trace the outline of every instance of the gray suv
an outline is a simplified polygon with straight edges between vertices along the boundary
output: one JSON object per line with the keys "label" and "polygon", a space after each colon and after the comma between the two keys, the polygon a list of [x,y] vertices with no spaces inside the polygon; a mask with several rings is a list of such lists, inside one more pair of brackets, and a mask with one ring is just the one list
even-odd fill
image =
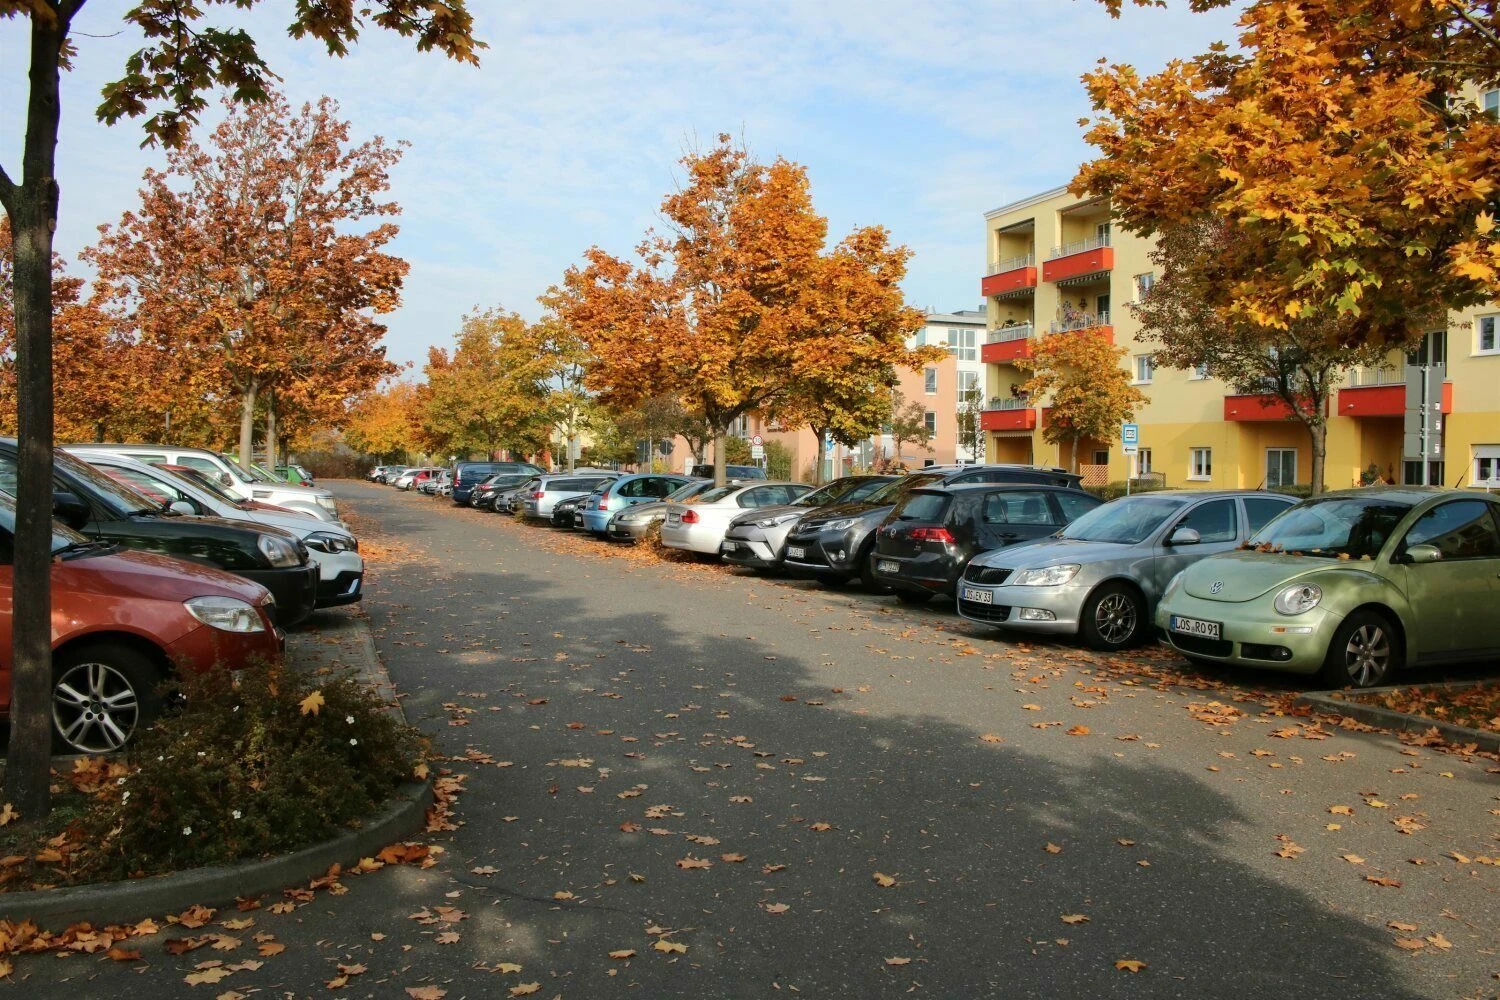
{"label": "gray suv", "polygon": [[1235,548],[1276,515],[1297,502],[1294,497],[1258,491],[1159,491],[1116,500],[1079,517],[1052,537],[980,554],[969,563],[958,585],[958,611],[962,617],[986,625],[1047,634],[1079,635],[1090,648],[1116,651],[1142,641],[1149,632],[1155,605],[1174,575],[1198,559]]}

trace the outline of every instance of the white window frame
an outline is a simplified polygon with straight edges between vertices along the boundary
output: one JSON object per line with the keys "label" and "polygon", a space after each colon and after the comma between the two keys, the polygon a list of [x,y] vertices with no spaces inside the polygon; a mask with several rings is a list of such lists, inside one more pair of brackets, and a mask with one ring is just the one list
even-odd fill
{"label": "white window frame", "polygon": [[1154,287],[1155,275],[1154,270],[1136,275],[1133,280],[1134,294],[1134,301],[1138,303],[1142,302]]}
{"label": "white window frame", "polygon": [[[1265,489],[1281,488],[1291,485],[1296,485],[1297,470],[1299,466],[1300,456],[1297,448],[1280,447],[1266,447],[1264,464],[1265,476]],[[1273,485],[1270,480],[1271,464],[1271,457],[1272,453],[1282,454],[1290,452],[1292,456],[1292,464],[1293,474],[1291,483],[1277,483]]]}
{"label": "white window frame", "polygon": [[[1133,383],[1139,385],[1151,384],[1154,379],[1155,364],[1153,352],[1134,356]],[[1145,369],[1144,378],[1141,372]]]}
{"label": "white window frame", "polygon": [[1500,117],[1500,89],[1485,91],[1481,96],[1480,101],[1481,110],[1495,117]]}
{"label": "white window frame", "polygon": [[1148,447],[1138,448],[1135,458],[1135,474],[1137,478],[1152,474],[1152,449]]}
{"label": "white window frame", "polygon": [[[1473,354],[1480,356],[1495,355],[1500,354],[1500,314],[1478,315],[1475,320],[1475,337]],[[1490,346],[1484,347],[1485,327],[1488,323]]]}
{"label": "white window frame", "polygon": [[1189,481],[1210,481],[1212,477],[1212,447],[1192,447],[1190,451],[1190,458],[1189,473],[1187,477]]}
{"label": "white window frame", "polygon": [[937,412],[929,410],[924,412],[924,424],[931,439],[937,436]]}
{"label": "white window frame", "polygon": [[968,392],[979,392],[979,373],[960,370],[957,377],[957,400],[960,406],[968,402]]}
{"label": "white window frame", "polygon": [[1473,459],[1471,469],[1471,485],[1478,487],[1500,488],[1500,444],[1472,445]]}
{"label": "white window frame", "polygon": [[929,367],[924,369],[924,393],[928,395],[935,395],[938,391],[937,387],[938,381],[938,369],[934,367]]}
{"label": "white window frame", "polygon": [[1189,380],[1205,380],[1209,377],[1207,364],[1200,364],[1191,369]]}

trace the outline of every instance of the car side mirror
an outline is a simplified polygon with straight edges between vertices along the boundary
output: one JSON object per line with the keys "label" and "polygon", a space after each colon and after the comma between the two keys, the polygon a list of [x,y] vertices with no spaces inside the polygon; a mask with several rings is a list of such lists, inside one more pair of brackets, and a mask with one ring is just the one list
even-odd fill
{"label": "car side mirror", "polygon": [[1167,540],[1168,545],[1175,546],[1199,544],[1201,540],[1201,534],[1193,528],[1181,527],[1174,530]]}
{"label": "car side mirror", "polygon": [[1407,547],[1404,562],[1415,564],[1423,564],[1441,561],[1443,557],[1440,549],[1430,544],[1418,544]]}
{"label": "car side mirror", "polygon": [[184,500],[176,500],[168,504],[167,509],[171,512],[183,515],[195,515],[199,512],[192,504]]}
{"label": "car side mirror", "polygon": [[75,530],[83,528],[91,518],[91,511],[87,503],[70,491],[55,491],[53,495],[53,516]]}

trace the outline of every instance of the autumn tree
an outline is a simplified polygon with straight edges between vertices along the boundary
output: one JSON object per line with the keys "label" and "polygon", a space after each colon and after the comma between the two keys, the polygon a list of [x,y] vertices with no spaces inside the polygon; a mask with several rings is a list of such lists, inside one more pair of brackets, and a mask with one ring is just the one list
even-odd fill
{"label": "autumn tree", "polygon": [[[1423,331],[1411,307],[1437,301],[1457,309],[1500,295],[1500,243],[1493,223],[1500,204],[1500,123],[1465,98],[1466,91],[1500,83],[1500,6],[1488,0],[1253,0],[1240,15],[1239,52],[1220,47],[1144,78],[1128,65],[1104,65],[1084,78],[1096,116],[1086,137],[1101,155],[1083,166],[1072,185],[1076,193],[1108,197],[1122,227],[1145,236],[1209,217],[1218,217],[1251,238],[1236,242],[1223,285],[1207,289],[1209,305],[1226,321],[1282,328],[1331,310],[1349,321],[1324,327],[1351,342],[1402,345]],[[1229,0],[1194,0],[1195,9],[1226,6]],[[1121,0],[1104,0],[1118,13]]]}
{"label": "autumn tree", "polygon": [[887,424],[895,451],[893,462],[901,465],[904,445],[908,442],[915,443],[931,454],[933,450],[929,443],[931,434],[927,426],[925,408],[919,400],[907,401],[901,390],[892,390],[889,395]]}
{"label": "autumn tree", "polygon": [[227,115],[203,146],[191,141],[168,151],[165,171],[147,170],[138,211],[127,212],[117,226],[104,229],[99,245],[86,253],[143,339],[163,346],[211,390],[239,400],[239,462],[252,462],[255,418],[265,413],[267,453],[276,456],[278,417],[303,411],[304,422],[335,416],[349,400],[395,372],[380,343],[385,328],[371,316],[396,309],[407,264],[383,251],[398,230],[388,219],[400,210],[386,199],[390,172],[401,152],[378,137],[354,146],[336,103],[326,97],[295,110],[275,91],[252,109],[226,100]]}
{"label": "autumn tree", "polygon": [[585,379],[589,358],[587,346],[578,334],[556,315],[548,314],[536,325],[536,336],[549,362],[550,371],[548,376],[549,396],[547,407],[554,416],[556,429],[563,442],[567,471],[575,470],[579,438],[589,427],[599,407],[586,388]]}
{"label": "autumn tree", "polygon": [[1080,443],[1085,439],[1108,440],[1115,436],[1121,424],[1130,420],[1138,407],[1148,402],[1144,393],[1130,382],[1130,374],[1120,365],[1126,350],[1115,346],[1109,338],[1095,330],[1055,334],[1036,340],[1030,355],[1015,359],[1017,366],[1031,375],[1021,388],[1032,399],[1047,397],[1048,417],[1042,436],[1051,444],[1070,444],[1070,469],[1078,472]]}
{"label": "autumn tree", "polygon": [[981,392],[977,387],[963,393],[958,405],[957,416],[957,433],[959,447],[971,455],[983,457],[985,453],[985,434],[981,420],[983,404],[980,398]]}
{"label": "autumn tree", "polygon": [[[5,796],[26,818],[37,818],[49,811],[51,634],[50,621],[51,464],[54,432],[52,361],[53,320],[52,261],[60,198],[56,164],[60,117],[60,74],[77,54],[70,38],[74,20],[87,0],[0,0],[0,18],[22,21],[29,30],[30,63],[19,167],[0,163],[0,200],[13,231],[18,429],[18,490],[15,534],[11,730],[5,778]],[[264,101],[272,74],[246,30],[202,23],[210,12],[247,12],[260,0],[202,0],[196,3],[148,1],[121,8],[121,24],[141,33],[145,44],[128,58],[119,78],[106,85],[97,115],[106,124],[144,115],[146,140],[179,146],[206,103],[204,93],[214,87],[228,87],[237,102]],[[291,36],[319,40],[332,55],[343,55],[367,23],[415,39],[418,50],[437,50],[457,60],[477,64],[477,48],[465,0],[371,0],[363,5],[298,3],[288,7]],[[23,119],[16,107],[7,122]]]}
{"label": "autumn tree", "polygon": [[347,444],[359,451],[385,462],[403,459],[416,450],[416,439],[420,426],[419,397],[417,387],[409,382],[395,382],[365,394],[351,409],[343,423]]}
{"label": "autumn tree", "polygon": [[[715,479],[724,482],[727,432],[733,420],[754,410],[773,410],[807,372],[806,356],[816,355],[828,316],[816,293],[825,268],[826,220],[814,211],[805,169],[782,158],[763,165],[721,135],[714,149],[684,157],[685,181],[661,205],[668,232],[647,234],[634,265],[594,247],[548,296],[548,304],[581,334],[593,355],[587,382],[608,405],[627,410],[647,396],[673,395],[708,425],[715,442]],[[873,247],[874,237],[854,234],[849,241],[856,248]]]}
{"label": "autumn tree", "polygon": [[1152,344],[1156,363],[1178,369],[1204,368],[1209,376],[1227,381],[1237,392],[1274,395],[1307,431],[1311,455],[1311,484],[1314,495],[1324,491],[1328,410],[1342,376],[1351,366],[1380,364],[1389,352],[1378,344],[1344,348],[1353,320],[1327,307],[1312,315],[1293,319],[1280,327],[1265,326],[1237,317],[1226,318],[1208,304],[1213,289],[1231,278],[1225,272],[1226,262],[1238,259],[1234,244],[1252,237],[1217,219],[1207,219],[1164,229],[1150,255],[1160,274],[1149,294],[1133,309],[1142,326],[1138,339]]}
{"label": "autumn tree", "polygon": [[552,361],[542,349],[543,334],[526,323],[519,315],[494,308],[466,315],[451,351],[432,346],[424,371],[427,391],[423,400],[421,422],[432,450],[456,454],[505,450],[528,456],[547,448],[554,416],[548,405]]}

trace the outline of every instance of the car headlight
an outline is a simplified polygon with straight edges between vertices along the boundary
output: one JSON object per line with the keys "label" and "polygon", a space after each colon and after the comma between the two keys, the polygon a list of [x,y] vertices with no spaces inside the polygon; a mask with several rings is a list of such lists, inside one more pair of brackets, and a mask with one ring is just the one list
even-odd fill
{"label": "car headlight", "polygon": [[331,495],[329,496],[319,496],[315,498],[316,503],[331,513],[336,513],[336,501]]}
{"label": "car headlight", "polygon": [[317,532],[307,536],[303,541],[309,548],[322,552],[333,554],[350,551],[357,551],[357,543],[351,536],[344,536],[328,532]]}
{"label": "car headlight", "polygon": [[287,540],[279,537],[268,535],[259,535],[258,540],[258,548],[272,566],[278,568],[294,567],[301,564],[297,547]]}
{"label": "car headlight", "polygon": [[764,528],[770,528],[793,521],[799,518],[802,514],[793,512],[762,519],[758,520],[754,522],[757,527]]}
{"label": "car headlight", "polygon": [[1320,603],[1322,595],[1321,588],[1313,584],[1303,584],[1286,587],[1276,597],[1274,601],[1275,610],[1281,614],[1291,616],[1302,614],[1313,609]]}
{"label": "car headlight", "polygon": [[1068,583],[1074,578],[1081,568],[1079,564],[1065,564],[1043,568],[1021,570],[1011,576],[1007,583],[1018,586],[1056,586]]}
{"label": "car headlight", "polygon": [[184,601],[184,606],[195,619],[215,629],[233,633],[253,633],[265,631],[265,626],[259,614],[253,606],[241,600],[225,596],[205,596]]}
{"label": "car headlight", "polygon": [[1173,595],[1179,587],[1181,583],[1183,575],[1183,571],[1178,571],[1170,580],[1163,594],[1163,600],[1165,600]]}
{"label": "car headlight", "polygon": [[855,525],[859,519],[857,518],[844,518],[827,523],[823,526],[823,530],[834,531],[843,531]]}

